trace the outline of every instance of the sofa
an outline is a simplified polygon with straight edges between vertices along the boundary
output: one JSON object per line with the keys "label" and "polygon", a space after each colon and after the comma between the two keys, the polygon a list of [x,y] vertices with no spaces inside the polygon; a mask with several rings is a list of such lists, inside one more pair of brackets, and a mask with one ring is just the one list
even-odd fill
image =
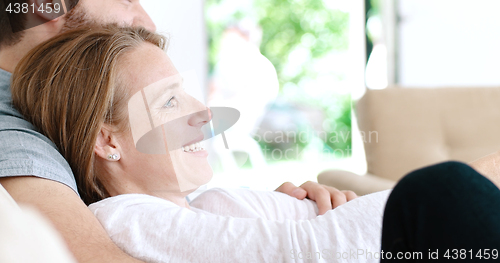
{"label": "sofa", "polygon": [[370,90],[354,105],[365,150],[367,165],[367,174],[360,175],[340,170],[328,170],[318,174],[318,182],[339,188],[352,190],[360,196],[378,191],[392,188],[400,178],[414,169],[449,160],[455,160],[467,163],[496,151],[500,150],[500,88],[492,87],[406,88],[395,86],[382,90]]}

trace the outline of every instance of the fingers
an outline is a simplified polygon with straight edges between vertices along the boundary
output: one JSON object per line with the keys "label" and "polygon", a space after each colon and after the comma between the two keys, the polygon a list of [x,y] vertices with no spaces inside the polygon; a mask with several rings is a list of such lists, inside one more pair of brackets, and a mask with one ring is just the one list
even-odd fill
{"label": "fingers", "polygon": [[350,201],[358,197],[357,194],[352,191],[345,190],[341,191],[341,192],[345,194],[347,201]]}
{"label": "fingers", "polygon": [[345,194],[339,190],[333,187],[331,187],[325,186],[325,187],[330,193],[331,197],[332,207],[335,208],[346,203],[347,201],[347,199]]}
{"label": "fingers", "polygon": [[321,185],[314,182],[309,181],[301,185],[301,188],[305,189],[307,192],[307,197],[312,200],[315,201],[318,207],[318,214],[321,215],[325,214],[329,210],[333,209],[332,204],[331,194],[330,191],[325,188]]}
{"label": "fingers", "polygon": [[333,187],[323,185],[313,182],[308,181],[300,186],[308,192],[307,197],[312,200],[316,202],[318,207],[318,214],[321,215],[325,214],[328,211],[346,203],[347,202],[358,197],[354,192],[350,191],[341,191]]}
{"label": "fingers", "polygon": [[294,197],[301,200],[305,198],[307,195],[308,194],[306,190],[302,188],[298,187],[296,187],[293,183],[289,182],[285,182],[279,187],[274,191],[276,191],[281,192]]}
{"label": "fingers", "polygon": [[287,182],[278,187],[275,191],[281,192],[297,198],[301,200],[307,197],[312,200],[315,201],[318,207],[318,214],[321,215],[325,214],[326,212],[346,203],[358,197],[353,191],[341,191],[333,187],[328,186],[319,184],[315,182],[308,181],[300,186],[301,187],[296,187],[293,183]]}

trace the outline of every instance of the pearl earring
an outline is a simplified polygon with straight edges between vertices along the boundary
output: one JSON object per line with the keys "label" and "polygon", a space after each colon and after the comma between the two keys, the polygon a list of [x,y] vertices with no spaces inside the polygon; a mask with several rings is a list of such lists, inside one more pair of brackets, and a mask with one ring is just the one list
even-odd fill
{"label": "pearl earring", "polygon": [[119,160],[120,156],[117,154],[109,154],[108,157],[109,160],[115,160],[113,161]]}

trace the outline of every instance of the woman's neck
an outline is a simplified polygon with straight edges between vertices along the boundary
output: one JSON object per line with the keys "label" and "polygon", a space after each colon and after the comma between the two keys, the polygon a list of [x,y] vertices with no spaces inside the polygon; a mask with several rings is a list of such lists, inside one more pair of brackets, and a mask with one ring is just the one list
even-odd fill
{"label": "woman's neck", "polygon": [[106,189],[106,190],[110,196],[115,196],[125,194],[144,194],[157,197],[171,202],[181,207],[190,208],[189,204],[186,199],[187,195],[193,191],[182,192],[174,190],[160,190],[156,189],[152,190],[145,188],[130,182],[125,181],[123,177],[121,179],[115,178],[108,180],[103,180],[103,177],[101,177],[101,181]]}
{"label": "woman's neck", "polygon": [[146,194],[160,198],[171,202],[181,207],[187,208],[190,209],[189,203],[187,202],[186,198],[187,194],[181,193],[176,194],[162,193],[146,193]]}
{"label": "woman's neck", "polygon": [[189,204],[186,199],[187,193],[177,192],[149,191],[133,187],[128,187],[118,186],[114,185],[113,187],[106,187],[110,196],[115,196],[123,194],[144,194],[160,198],[171,202],[181,207],[190,209]]}

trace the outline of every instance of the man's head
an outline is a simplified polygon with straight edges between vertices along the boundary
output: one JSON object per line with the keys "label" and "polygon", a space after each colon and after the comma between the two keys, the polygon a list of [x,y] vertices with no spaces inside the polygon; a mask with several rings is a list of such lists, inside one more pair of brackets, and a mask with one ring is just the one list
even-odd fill
{"label": "man's head", "polygon": [[[140,0],[79,0],[80,3],[72,13],[68,19],[69,20],[80,11],[80,15],[84,14],[85,21],[87,22],[91,21],[103,24],[115,23],[121,26],[127,27],[128,26],[136,27],[141,26],[152,32],[156,31],[156,26],[140,4]],[[73,26],[70,30],[76,27],[67,21],[65,26],[69,27]]]}
{"label": "man's head", "polygon": [[[156,27],[151,19],[142,7],[138,0],[26,0],[0,0],[0,61],[0,67],[12,72],[17,63],[30,49],[43,42],[61,33],[88,23],[106,24],[113,23],[123,26],[141,26],[151,31],[155,31]],[[53,13],[47,13],[47,4],[52,7],[57,4],[63,6],[68,11],[65,15],[59,16]]]}

